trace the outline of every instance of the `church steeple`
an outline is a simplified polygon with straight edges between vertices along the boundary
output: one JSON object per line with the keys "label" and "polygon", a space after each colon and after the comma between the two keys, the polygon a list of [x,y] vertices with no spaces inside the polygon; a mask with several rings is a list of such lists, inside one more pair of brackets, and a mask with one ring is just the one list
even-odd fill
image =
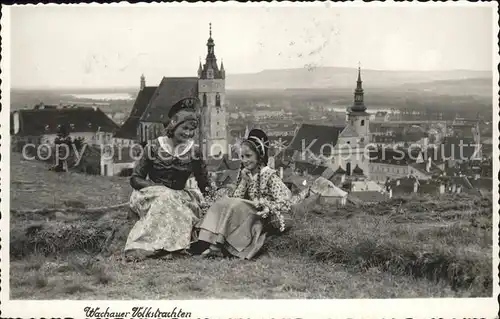
{"label": "church steeple", "polygon": [[353,112],[364,112],[366,111],[366,107],[364,103],[364,91],[362,85],[361,72],[360,65],[358,65],[358,75],[356,88],[354,92],[354,104],[351,108],[352,113]]}
{"label": "church steeple", "polygon": [[202,101],[201,116],[199,127],[200,145],[206,158],[210,158],[222,154],[229,155],[230,149],[228,142],[228,131],[226,107],[225,98],[226,98],[225,85],[224,67],[222,62],[219,69],[214,49],[215,45],[213,37],[212,25],[210,22],[209,27],[209,36],[206,43],[207,51],[204,63],[199,65],[198,72],[198,99]]}
{"label": "church steeple", "polygon": [[199,79],[220,79],[224,78],[221,71],[217,64],[217,60],[214,49],[215,45],[214,41],[212,37],[212,25],[213,24],[209,23],[209,37],[207,41],[207,54],[205,59],[205,63],[202,68],[201,72],[199,72]]}
{"label": "church steeple", "polygon": [[140,78],[140,90],[142,91],[145,87],[146,86],[145,77],[143,73]]}
{"label": "church steeple", "polygon": [[[364,91],[362,86],[361,71],[360,65],[358,68],[358,75],[356,88],[354,91],[354,102],[349,111],[348,116],[349,125],[355,130],[359,138],[358,143],[368,143],[370,140],[370,129],[369,131],[370,114],[366,111],[367,109],[364,103]],[[368,170],[364,169],[365,173]]]}
{"label": "church steeple", "polygon": [[209,23],[209,37],[207,43],[207,58],[212,57],[212,56],[215,57],[214,48],[215,45],[212,36],[212,25],[213,24]]}

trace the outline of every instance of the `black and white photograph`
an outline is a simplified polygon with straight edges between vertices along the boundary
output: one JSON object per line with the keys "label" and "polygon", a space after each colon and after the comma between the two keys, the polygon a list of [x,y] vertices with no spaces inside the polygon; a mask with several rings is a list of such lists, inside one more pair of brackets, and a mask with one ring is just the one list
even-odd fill
{"label": "black and white photograph", "polygon": [[172,318],[495,318],[498,311],[499,140],[498,3],[367,3],[355,1],[351,3],[317,2],[208,3],[28,5],[2,6],[1,123],[1,317]]}

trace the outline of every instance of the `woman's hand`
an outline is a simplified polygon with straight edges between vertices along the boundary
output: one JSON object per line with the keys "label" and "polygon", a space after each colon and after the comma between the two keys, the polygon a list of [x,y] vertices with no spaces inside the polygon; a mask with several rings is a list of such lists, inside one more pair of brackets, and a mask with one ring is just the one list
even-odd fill
{"label": "woman's hand", "polygon": [[200,208],[203,210],[207,210],[209,207],[210,209],[211,203],[204,201],[200,203]]}
{"label": "woman's hand", "polygon": [[130,179],[130,183],[133,189],[134,188],[136,190],[140,190],[147,187],[156,186],[163,186],[163,184],[158,184],[153,182],[153,181],[137,176],[132,176]]}

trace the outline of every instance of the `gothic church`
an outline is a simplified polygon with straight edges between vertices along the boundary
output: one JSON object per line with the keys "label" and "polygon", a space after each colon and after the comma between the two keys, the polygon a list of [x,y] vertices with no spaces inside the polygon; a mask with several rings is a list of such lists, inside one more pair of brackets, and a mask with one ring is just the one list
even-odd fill
{"label": "gothic church", "polygon": [[186,97],[198,97],[202,105],[201,123],[198,138],[206,157],[210,157],[228,154],[227,129],[227,115],[225,103],[225,71],[222,63],[218,66],[214,49],[215,45],[210,24],[209,37],[207,43],[207,53],[204,64],[199,64],[197,77],[164,77],[158,86],[146,86],[146,80],[143,74],[140,80],[140,89],[133,107],[129,116],[121,128],[114,136],[115,143],[129,145],[135,142],[146,143],[158,137],[161,133],[169,108],[179,100]]}

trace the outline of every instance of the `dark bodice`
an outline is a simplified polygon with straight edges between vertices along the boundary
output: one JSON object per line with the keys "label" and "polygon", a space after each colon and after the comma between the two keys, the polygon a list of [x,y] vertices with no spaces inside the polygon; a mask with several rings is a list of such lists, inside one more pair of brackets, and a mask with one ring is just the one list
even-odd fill
{"label": "dark bodice", "polygon": [[[184,189],[187,181],[191,174],[194,174],[201,192],[206,194],[210,185],[206,166],[198,147],[194,146],[185,154],[177,156],[172,155],[161,147],[158,141],[154,140],[145,147],[143,155],[134,168],[131,180],[131,185],[134,189],[138,189],[155,184],[161,184],[165,186],[176,190],[180,190]],[[150,182],[145,179],[149,177]]]}

